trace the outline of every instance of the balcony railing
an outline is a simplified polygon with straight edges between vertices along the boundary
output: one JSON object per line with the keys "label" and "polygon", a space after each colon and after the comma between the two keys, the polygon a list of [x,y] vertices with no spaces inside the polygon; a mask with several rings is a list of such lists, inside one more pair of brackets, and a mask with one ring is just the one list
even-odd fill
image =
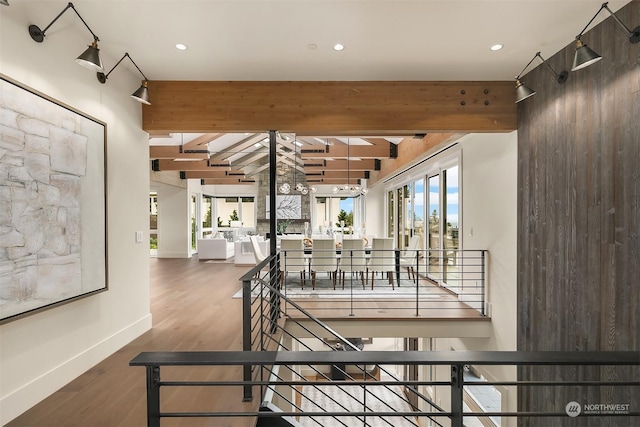
{"label": "balcony railing", "polygon": [[[303,352],[142,352],[130,362],[130,366],[145,366],[147,375],[147,426],[159,427],[161,418],[204,418],[288,417],[300,421],[311,418],[316,425],[322,425],[322,418],[333,417],[345,425],[345,420],[357,420],[357,425],[368,426],[372,420],[384,418],[389,425],[395,425],[393,420],[431,418],[449,422],[452,427],[462,427],[466,417],[515,417],[519,419],[546,419],[545,425],[568,425],[572,418],[584,419],[574,425],[602,425],[614,418],[621,417],[621,422],[631,426],[640,416],[640,403],[635,398],[640,392],[640,382],[637,375],[614,381],[591,378],[580,373],[589,369],[567,369],[567,376],[560,380],[466,382],[463,376],[464,366],[469,365],[543,366],[596,367],[596,371],[605,366],[610,373],[618,369],[637,372],[640,361],[637,352],[501,352],[371,352],[365,351]],[[161,407],[161,390],[171,387],[220,387],[220,393],[241,395],[237,389],[286,386],[292,389],[309,385],[336,388],[348,386],[362,387],[363,395],[360,408],[347,410],[336,408],[324,410],[325,406],[318,402],[317,410],[303,410],[300,405],[292,405],[291,409],[280,412],[262,412],[255,410],[230,409],[210,411],[164,411]],[[443,381],[412,381],[372,382],[364,380],[334,381],[304,381],[269,378],[265,380],[222,379],[209,381],[185,380],[162,381],[161,368],[172,366],[217,366],[227,368],[231,366],[290,367],[295,370],[297,366],[308,365],[368,365],[372,364],[387,366],[444,366],[450,369],[450,379]],[[541,387],[541,392],[552,394],[555,388],[571,387],[575,392],[573,402],[557,401],[549,398],[547,407],[531,412],[522,401],[518,411],[474,412],[464,410],[463,401],[464,388],[469,385],[480,386],[504,386],[530,388]],[[419,389],[426,386],[445,387],[449,389],[450,405],[444,412],[414,407],[409,410],[371,410],[371,402],[375,399],[376,389],[385,385],[404,386]],[[615,390],[611,395],[628,397],[630,401],[602,402],[585,402],[581,397],[592,394],[591,389],[607,390],[600,396],[608,396],[611,389]],[[574,374],[576,378],[569,378],[569,372]]]}
{"label": "balcony railing", "polygon": [[380,302],[384,300],[384,311],[387,317],[474,317],[486,315],[486,267],[488,250],[381,250],[374,252],[370,250],[327,250],[309,249],[305,251],[280,250],[283,274],[281,284],[283,294],[296,301],[320,317],[335,317],[338,309],[348,317],[366,317],[374,315],[380,310]]}

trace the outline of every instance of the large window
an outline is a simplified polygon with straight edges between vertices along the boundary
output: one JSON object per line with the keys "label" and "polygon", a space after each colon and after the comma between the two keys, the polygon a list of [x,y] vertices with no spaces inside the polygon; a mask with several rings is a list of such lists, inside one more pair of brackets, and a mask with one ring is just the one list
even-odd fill
{"label": "large window", "polygon": [[420,236],[419,249],[427,249],[421,263],[422,272],[446,285],[448,281],[454,283],[457,276],[457,261],[459,256],[457,251],[460,247],[460,198],[459,177],[460,171],[457,158],[426,171],[424,176],[393,187],[387,191],[387,236],[395,238],[397,247],[401,249],[407,247],[412,236]]}
{"label": "large window", "polygon": [[205,237],[211,235],[213,231],[213,225],[212,218],[213,214],[212,197],[204,195],[201,200],[202,227],[201,228],[202,236]]}
{"label": "large window", "polygon": [[346,233],[351,226],[354,232],[361,232],[361,229],[366,226],[363,222],[362,201],[364,196],[358,196],[354,197],[348,196],[333,196],[321,197],[319,196],[315,198],[314,208],[315,222],[314,229],[319,230],[320,225],[324,228],[331,226],[335,229],[340,226],[341,221],[344,221]]}
{"label": "large window", "polygon": [[230,227],[239,223],[245,228],[250,228],[255,227],[256,222],[255,203],[255,197],[218,197],[212,198],[212,204],[214,208],[214,215],[216,219],[216,227]]}

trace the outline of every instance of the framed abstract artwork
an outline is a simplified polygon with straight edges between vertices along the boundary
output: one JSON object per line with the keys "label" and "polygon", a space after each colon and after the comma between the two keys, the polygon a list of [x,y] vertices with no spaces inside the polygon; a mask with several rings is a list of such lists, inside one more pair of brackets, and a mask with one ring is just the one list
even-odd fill
{"label": "framed abstract artwork", "polygon": [[106,124],[61,103],[0,74],[0,324],[12,320],[85,297],[108,289],[106,226]]}
{"label": "framed abstract artwork", "polygon": [[[302,216],[302,200],[300,195],[276,195],[276,219],[300,219]],[[270,219],[270,209],[269,196],[266,196],[266,219]]]}

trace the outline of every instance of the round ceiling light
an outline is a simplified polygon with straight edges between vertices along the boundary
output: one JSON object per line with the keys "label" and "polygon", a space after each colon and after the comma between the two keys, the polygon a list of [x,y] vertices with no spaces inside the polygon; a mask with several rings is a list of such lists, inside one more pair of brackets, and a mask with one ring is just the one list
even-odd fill
{"label": "round ceiling light", "polygon": [[339,43],[336,43],[333,47],[334,50],[336,51],[340,51],[344,50],[345,46]]}
{"label": "round ceiling light", "polygon": [[181,50],[183,51],[188,49],[188,46],[182,43],[178,43],[175,45],[176,49]]}
{"label": "round ceiling light", "polygon": [[491,52],[492,51],[496,51],[501,50],[504,46],[501,44],[495,44],[490,47]]}

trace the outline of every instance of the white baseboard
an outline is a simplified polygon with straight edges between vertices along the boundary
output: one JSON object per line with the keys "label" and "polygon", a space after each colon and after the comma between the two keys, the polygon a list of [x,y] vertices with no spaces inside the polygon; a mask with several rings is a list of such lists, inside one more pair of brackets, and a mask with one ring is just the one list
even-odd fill
{"label": "white baseboard", "polygon": [[149,314],[65,362],[5,396],[0,399],[0,425],[3,426],[29,409],[74,379],[147,331],[152,328],[152,316]]}

